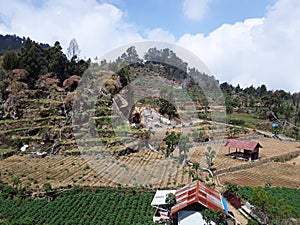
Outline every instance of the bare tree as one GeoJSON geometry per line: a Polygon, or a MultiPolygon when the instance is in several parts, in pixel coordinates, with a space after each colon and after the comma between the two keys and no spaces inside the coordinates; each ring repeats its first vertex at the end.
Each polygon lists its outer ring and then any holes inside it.
{"type": "Polygon", "coordinates": [[[76,57],[77,58],[78,58],[80,54],[81,50],[80,52],[79,46],[75,38],[74,38],[70,41],[69,46],[67,49],[67,55],[69,59],[72,59],[75,55],[76,57]]]}

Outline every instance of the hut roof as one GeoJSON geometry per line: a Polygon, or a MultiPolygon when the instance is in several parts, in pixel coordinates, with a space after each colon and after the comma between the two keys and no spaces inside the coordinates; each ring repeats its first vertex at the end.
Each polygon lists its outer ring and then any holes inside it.
{"type": "Polygon", "coordinates": [[[257,142],[241,140],[233,139],[231,139],[227,141],[225,145],[226,147],[242,149],[247,150],[253,151],[255,150],[257,146],[261,148],[263,147],[257,142]]]}
{"type": "Polygon", "coordinates": [[[176,204],[172,207],[171,211],[171,215],[185,208],[190,205],[195,204],[193,203],[198,203],[211,210],[215,210],[220,209],[226,214],[228,214],[227,204],[226,201],[217,190],[215,190],[204,183],[201,182],[197,180],[177,190],[175,194],[176,198],[176,204]]]}

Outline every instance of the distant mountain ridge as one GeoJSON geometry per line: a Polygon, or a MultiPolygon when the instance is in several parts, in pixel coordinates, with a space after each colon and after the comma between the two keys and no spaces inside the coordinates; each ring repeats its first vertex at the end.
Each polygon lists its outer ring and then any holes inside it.
{"type": "MultiPolygon", "coordinates": [[[[23,37],[22,38],[14,34],[15,35],[10,35],[8,34],[4,35],[0,34],[0,52],[3,52],[7,50],[17,50],[21,48],[24,44],[27,38],[23,37]]],[[[47,48],[51,46],[48,44],[40,43],[39,45],[43,48],[47,48]]]]}

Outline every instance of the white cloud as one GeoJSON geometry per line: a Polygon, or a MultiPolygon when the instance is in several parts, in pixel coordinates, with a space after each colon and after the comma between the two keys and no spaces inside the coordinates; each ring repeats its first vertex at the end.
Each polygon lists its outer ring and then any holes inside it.
{"type": "Polygon", "coordinates": [[[202,20],[204,16],[208,9],[209,3],[212,1],[210,0],[184,0],[183,3],[183,12],[184,16],[188,18],[189,20],[198,21],[202,20]]]}
{"type": "Polygon", "coordinates": [[[95,57],[96,56],[100,57],[106,52],[111,50],[121,45],[142,40],[142,38],[138,33],[133,25],[124,22],[123,17],[123,12],[111,4],[104,3],[100,3],[95,0],[88,0],[84,1],[78,0],[71,1],[49,0],[44,1],[39,7],[34,6],[25,1],[15,0],[11,0],[9,5],[6,0],[0,0],[1,18],[5,18],[6,24],[0,24],[0,32],[15,34],[22,36],[30,36],[30,38],[39,42],[46,42],[52,44],[58,39],[66,50],[70,40],[74,37],[76,38],[83,56],[95,57]]]}
{"type": "Polygon", "coordinates": [[[156,41],[161,41],[165,42],[174,43],[175,41],[175,36],[170,33],[169,32],[164,30],[160,28],[155,28],[157,29],[153,29],[146,32],[148,41],[149,40],[156,41]]]}
{"type": "MultiPolygon", "coordinates": [[[[145,37],[137,31],[137,25],[126,22],[125,13],[113,5],[92,0],[76,0],[72,1],[50,0],[39,1],[39,5],[28,4],[34,0],[10,0],[8,5],[6,0],[0,0],[0,33],[4,34],[8,33],[31,38],[35,41],[52,44],[59,39],[65,50],[71,39],[75,37],[82,52],[81,56],[94,57],[100,57],[114,49],[123,45],[145,40],[155,40],[175,43],[188,49],[200,57],[217,78],[222,82],[226,81],[235,85],[240,84],[244,86],[265,84],[271,89],[285,89],[293,92],[300,91],[300,61],[300,0],[278,0],[276,4],[270,8],[264,18],[254,18],[232,24],[224,24],[206,36],[202,34],[185,34],[177,40],[172,34],[160,28],[142,31],[145,37]]],[[[185,8],[186,15],[190,15],[190,19],[196,19],[196,16],[203,15],[209,1],[190,1],[190,6],[185,8]],[[192,9],[197,9],[197,13],[187,10],[193,4],[192,9]],[[200,5],[201,10],[196,8],[200,5]]]]}
{"type": "Polygon", "coordinates": [[[296,0],[279,0],[274,6],[270,8],[264,18],[249,19],[232,25],[225,24],[211,33],[206,37],[201,34],[192,35],[187,33],[181,37],[178,42],[180,46],[185,47],[198,55],[216,76],[220,80],[235,84],[240,84],[243,86],[266,84],[269,88],[276,89],[285,89],[293,92],[300,91],[300,77],[299,79],[300,67],[299,61],[300,55],[300,44],[299,40],[300,32],[300,1],[296,0]]]}

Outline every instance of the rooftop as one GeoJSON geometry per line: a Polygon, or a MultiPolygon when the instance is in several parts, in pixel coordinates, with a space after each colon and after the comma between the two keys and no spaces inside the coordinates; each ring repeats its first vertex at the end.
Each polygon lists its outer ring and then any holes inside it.
{"type": "Polygon", "coordinates": [[[155,195],[151,203],[151,206],[155,206],[166,205],[166,199],[168,194],[171,193],[175,194],[176,190],[157,190],[155,195]]]}
{"type": "Polygon", "coordinates": [[[253,151],[255,150],[257,146],[261,148],[263,147],[257,142],[241,140],[234,139],[230,139],[226,142],[225,146],[230,148],[234,148],[248,150],[253,151]]]}
{"type": "Polygon", "coordinates": [[[190,205],[195,204],[193,203],[198,203],[207,208],[211,210],[215,210],[220,209],[227,215],[228,214],[228,210],[226,201],[218,191],[199,181],[195,181],[179,189],[175,192],[176,197],[176,201],[177,203],[173,206],[171,210],[171,214],[173,214],[185,208],[190,205]]]}

